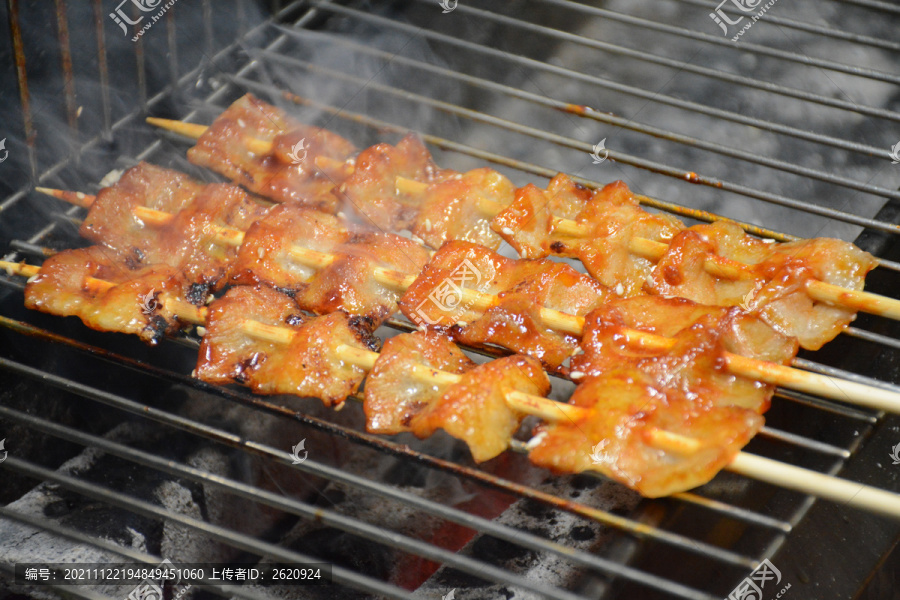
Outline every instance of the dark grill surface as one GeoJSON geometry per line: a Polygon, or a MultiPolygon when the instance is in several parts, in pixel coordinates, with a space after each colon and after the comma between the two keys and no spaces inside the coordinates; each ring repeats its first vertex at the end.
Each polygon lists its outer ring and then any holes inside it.
{"type": "MultiPolygon", "coordinates": [[[[308,2],[259,6],[246,0],[179,0],[134,43],[131,38],[146,21],[123,32],[108,15],[120,6],[112,1],[29,3],[7,0],[0,97],[8,157],[0,163],[0,255],[37,264],[50,251],[83,245],[76,232],[85,211],[39,195],[35,185],[95,193],[104,174],[145,160],[210,180],[215,176],[186,163],[186,140],[151,129],[142,119],[151,115],[207,124],[246,91],[285,108],[303,121],[334,130],[362,147],[416,130],[428,142],[439,165],[464,170],[489,163],[521,186],[565,171],[591,187],[617,179],[691,222],[729,216],[765,238],[826,236],[848,239],[882,259],[866,289],[897,298],[900,280],[900,164],[892,164],[892,146],[900,147],[900,6],[868,0],[779,0],[734,42],[749,17],[723,31],[710,16],[719,6],[729,22],[744,14],[735,4],[692,0],[480,2],[308,2]],[[603,139],[609,159],[595,165],[590,154],[603,139]]],[[[194,586],[184,597],[313,598],[724,598],[764,558],[780,569],[786,598],[898,598],[897,522],[724,471],[703,488],[652,502],[596,475],[554,477],[527,464],[522,443],[498,459],[476,467],[464,446],[441,433],[428,440],[368,435],[359,402],[335,413],[316,400],[255,396],[244,390],[211,386],[190,378],[199,341],[193,333],[150,348],[127,336],[90,331],[77,321],[24,310],[21,279],[0,275],[0,428],[8,456],[0,465],[0,599],[34,597],[126,598],[133,586],[30,588],[12,584],[12,565],[23,562],[227,562],[236,566],[270,562],[331,562],[335,584],[325,587],[194,586]],[[303,439],[309,458],[292,465],[291,447],[303,439]]],[[[781,389],[748,452],[900,492],[900,469],[889,456],[900,439],[900,418],[781,389]]],[[[900,383],[900,329],[887,319],[861,315],[850,330],[819,352],[800,354],[802,367],[862,382],[900,383]]],[[[564,398],[572,386],[554,379],[555,397],[564,398]]],[[[121,8],[136,20],[137,6],[121,8]]]]}

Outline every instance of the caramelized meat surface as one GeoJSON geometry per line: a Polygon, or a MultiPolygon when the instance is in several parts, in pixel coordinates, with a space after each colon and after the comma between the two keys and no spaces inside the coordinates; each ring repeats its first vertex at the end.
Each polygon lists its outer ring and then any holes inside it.
{"type": "Polygon", "coordinates": [[[855,318],[855,311],[817,302],[806,292],[806,283],[816,280],[853,290],[863,290],[865,275],[876,266],[875,258],[852,244],[834,239],[820,238],[780,244],[762,241],[747,234],[737,225],[724,222],[708,225],[696,225],[676,236],[648,281],[651,292],[659,295],[684,297],[701,303],[723,306],[741,306],[787,335],[797,337],[804,348],[816,350],[840,333],[855,318]],[[705,264],[709,260],[742,268],[742,278],[735,280],[723,278],[706,272],[705,264]],[[750,267],[739,267],[742,262],[750,267]]]}
{"type": "Polygon", "coordinates": [[[175,333],[179,326],[179,322],[166,303],[165,298],[183,298],[184,279],[176,269],[163,265],[129,269],[120,255],[100,245],[86,248],[63,251],[54,255],[45,261],[39,274],[27,284],[25,291],[25,307],[61,316],[77,316],[91,329],[134,334],[152,346],[167,334],[175,333]]]}
{"type": "Polygon", "coordinates": [[[457,178],[451,178],[432,184],[422,194],[421,206],[411,227],[411,232],[432,248],[439,249],[446,241],[457,240],[472,242],[495,250],[499,248],[502,238],[491,229],[491,215],[512,202],[515,191],[513,184],[501,174],[491,169],[482,168],[470,171],[457,178]]]}
{"type": "Polygon", "coordinates": [[[159,249],[159,228],[148,225],[133,213],[136,207],[144,207],[174,215],[192,204],[197,196],[204,189],[205,185],[180,172],[142,162],[125,171],[116,183],[99,191],[80,229],[81,236],[98,244],[103,244],[131,257],[137,263],[147,262],[147,254],[159,249]]]}
{"type": "Polygon", "coordinates": [[[423,365],[438,370],[460,375],[476,366],[461,350],[446,337],[434,331],[401,334],[386,340],[380,355],[366,381],[365,390],[365,409],[368,431],[381,434],[395,434],[411,430],[411,421],[428,406],[440,401],[444,387],[411,375],[415,366],[423,365]]]}
{"type": "Polygon", "coordinates": [[[572,220],[583,210],[594,194],[591,190],[575,183],[566,174],[559,174],[549,181],[547,190],[542,190],[532,183],[515,191],[514,200],[507,208],[496,215],[491,224],[492,229],[499,234],[524,258],[543,258],[553,254],[560,254],[564,246],[573,246],[581,241],[556,230],[553,217],[572,220]]]}
{"type": "Polygon", "coordinates": [[[542,396],[549,392],[551,384],[535,359],[522,356],[510,356],[477,366],[458,350],[447,338],[435,333],[416,332],[395,337],[387,342],[366,384],[366,416],[369,430],[382,433],[412,432],[419,437],[426,437],[441,429],[467,443],[475,460],[481,462],[497,456],[507,448],[512,436],[519,427],[522,415],[511,409],[504,398],[514,390],[542,396]],[[416,378],[415,368],[423,366],[460,375],[459,382],[442,385],[416,378]]]}
{"type": "Polygon", "coordinates": [[[267,287],[237,286],[210,305],[206,333],[201,346],[196,376],[205,381],[217,383],[241,382],[260,394],[290,394],[321,399],[326,405],[339,405],[358,389],[365,375],[363,369],[343,359],[337,347],[344,345],[364,350],[374,350],[378,343],[368,332],[361,329],[354,320],[341,312],[319,317],[305,318],[291,298],[267,287]],[[253,330],[255,324],[284,328],[293,332],[289,342],[275,341],[253,330]]]}
{"type": "Polygon", "coordinates": [[[616,289],[626,296],[640,294],[654,263],[634,253],[631,248],[632,239],[639,237],[665,243],[685,226],[670,215],[649,213],[643,209],[625,184],[619,181],[610,184],[586,197],[587,192],[564,175],[558,175],[551,182],[546,192],[530,185],[519,191],[513,204],[495,218],[492,227],[524,256],[538,258],[550,254],[578,258],[592,276],[605,286],[616,289]],[[555,218],[574,220],[581,230],[576,234],[560,227],[555,218]]]}
{"type": "Polygon", "coordinates": [[[544,322],[539,309],[543,307],[578,316],[583,316],[603,303],[608,295],[607,290],[591,278],[577,272],[567,265],[547,260],[515,260],[503,257],[481,246],[465,242],[450,242],[441,248],[400,301],[401,310],[413,322],[432,328],[447,329],[460,342],[476,345],[495,344],[536,358],[549,367],[558,367],[577,347],[578,337],[558,330],[544,322]],[[488,305],[466,295],[463,290],[472,290],[495,296],[488,305]]]}
{"type": "Polygon", "coordinates": [[[584,418],[542,426],[530,458],[537,464],[568,473],[595,468],[653,498],[696,487],[710,480],[760,428],[775,387],[733,375],[727,369],[725,351],[777,363],[788,363],[798,350],[796,340],[776,332],[760,320],[737,309],[701,306],[686,300],[644,296],[612,301],[587,316],[582,346],[584,353],[572,358],[572,369],[581,373],[584,380],[569,402],[588,410],[584,418]],[[639,330],[673,339],[672,348],[628,343],[626,329],[639,330]],[[670,432],[700,441],[698,448],[686,452],[662,444],[653,436],[660,432],[670,432]]]}
{"type": "Polygon", "coordinates": [[[257,222],[247,233],[235,266],[236,280],[241,283],[265,283],[290,292],[300,307],[319,314],[340,310],[365,318],[373,329],[396,311],[401,293],[397,285],[385,285],[386,278],[378,279],[375,269],[384,269],[412,275],[419,273],[429,259],[429,252],[409,239],[386,233],[347,229],[334,216],[301,207],[285,205],[274,209],[271,214],[257,222]],[[298,247],[332,255],[334,259],[317,266],[309,266],[310,255],[299,252],[298,247]]]}
{"type": "Polygon", "coordinates": [[[234,243],[224,243],[217,238],[220,228],[245,229],[269,209],[237,186],[221,184],[202,184],[176,171],[142,163],[125,172],[117,183],[99,192],[81,229],[81,234],[86,238],[114,249],[131,266],[165,264],[183,271],[187,280],[213,288],[229,274],[230,265],[237,252],[234,243]],[[144,222],[134,211],[141,206],[172,215],[166,224],[144,222]]]}
{"type": "Polygon", "coordinates": [[[651,376],[632,366],[626,366],[581,384],[570,399],[571,403],[588,409],[585,417],[576,421],[567,420],[540,427],[537,433],[538,442],[528,455],[533,463],[555,471],[568,473],[597,470],[648,497],[659,497],[694,488],[711,480],[763,426],[763,417],[751,410],[735,406],[715,407],[700,405],[676,391],[662,386],[651,376]],[[680,452],[675,449],[661,449],[652,436],[654,431],[670,431],[701,441],[700,447],[692,452],[680,452]]]}
{"type": "Polygon", "coordinates": [[[341,186],[344,200],[352,210],[363,217],[363,221],[384,230],[406,230],[417,216],[421,202],[420,194],[411,194],[397,188],[396,177],[402,177],[429,184],[446,179],[456,174],[451,171],[439,169],[421,140],[416,136],[409,134],[399,141],[395,147],[385,143],[376,144],[364,150],[358,155],[354,172],[341,186]]]}
{"type": "Polygon", "coordinates": [[[209,168],[254,192],[278,202],[292,202],[334,213],[340,204],[334,192],[343,177],[341,169],[324,172],[315,165],[315,157],[321,156],[341,161],[347,160],[355,151],[354,146],[342,137],[323,129],[302,124],[287,115],[284,111],[247,94],[235,102],[219,116],[188,152],[188,158],[192,163],[209,168]],[[254,152],[248,140],[258,140],[272,144],[270,150],[264,153],[254,152]]]}

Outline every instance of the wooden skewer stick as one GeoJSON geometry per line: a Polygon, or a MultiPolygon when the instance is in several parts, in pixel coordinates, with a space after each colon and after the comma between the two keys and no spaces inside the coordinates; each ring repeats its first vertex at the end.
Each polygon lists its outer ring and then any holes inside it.
{"type": "MultiPolygon", "coordinates": [[[[861,405],[900,414],[900,394],[883,389],[834,378],[819,374],[752,359],[726,352],[724,356],[731,374],[841,401],[848,401],[861,405]]],[[[582,335],[585,318],[542,307],[539,312],[542,320],[551,329],[578,336],[582,335]]],[[[671,349],[675,340],[638,330],[625,330],[627,342],[644,348],[665,351],[671,349]]],[[[306,266],[316,269],[324,269],[334,261],[336,256],[293,245],[290,251],[291,257],[306,266]]],[[[373,278],[378,282],[399,291],[404,291],[412,285],[417,277],[381,267],[374,267],[373,278]]],[[[467,288],[461,288],[461,297],[466,304],[481,312],[485,312],[498,302],[496,296],[467,288]]],[[[217,240],[224,245],[240,246],[245,235],[239,230],[228,228],[217,228],[217,240]]],[[[143,207],[136,207],[146,222],[165,224],[174,217],[170,214],[143,207]]],[[[77,192],[40,188],[41,192],[63,200],[77,196],[77,192]]],[[[81,194],[79,201],[90,205],[89,196],[81,194]]]]}
{"type": "MultiPolygon", "coordinates": [[[[895,518],[900,518],[900,496],[874,487],[856,483],[740,451],[725,468],[743,475],[790,489],[843,503],[895,518]]],[[[566,419],[577,420],[585,417],[587,409],[554,401],[544,397],[513,391],[506,396],[507,403],[514,410],[550,421],[566,419]]],[[[685,455],[699,451],[703,446],[700,440],[668,431],[655,429],[649,432],[651,445],[665,451],[685,455]]],[[[290,343],[294,331],[285,328],[272,326],[248,319],[242,325],[243,330],[255,337],[281,344],[290,343]]],[[[380,354],[342,344],[335,349],[341,360],[354,364],[370,372],[380,354]]],[[[181,300],[162,298],[163,304],[182,320],[204,324],[208,309],[195,307],[181,300]]],[[[417,364],[411,371],[414,377],[442,387],[459,382],[462,376],[417,364]]],[[[40,267],[0,260],[0,268],[19,275],[33,276],[39,273],[40,267]]],[[[112,287],[113,283],[97,279],[98,285],[112,287]]]]}
{"type": "MultiPolygon", "coordinates": [[[[863,291],[851,290],[818,281],[810,280],[806,287],[808,294],[816,301],[835,306],[900,320],[900,300],[863,291]]],[[[739,279],[747,276],[750,268],[748,264],[743,267],[738,263],[723,259],[709,258],[703,266],[707,272],[717,277],[731,279],[739,279]]],[[[196,140],[207,130],[207,126],[151,117],[146,119],[148,123],[196,140]]],[[[667,245],[660,242],[642,238],[635,238],[630,242],[629,251],[652,260],[658,260],[667,245]]],[[[587,237],[592,233],[573,220],[554,218],[554,225],[561,233],[578,237],[587,237]]],[[[396,184],[399,190],[411,194],[421,193],[428,185],[417,181],[397,177],[396,184]]],[[[246,143],[251,152],[258,154],[265,154],[271,151],[271,143],[254,138],[247,138],[246,143]]],[[[496,215],[502,205],[488,200],[479,201],[479,208],[489,215],[496,215]]],[[[335,168],[335,160],[316,157],[316,164],[321,168],[335,168]]],[[[346,164],[345,169],[352,168],[346,164]]]]}

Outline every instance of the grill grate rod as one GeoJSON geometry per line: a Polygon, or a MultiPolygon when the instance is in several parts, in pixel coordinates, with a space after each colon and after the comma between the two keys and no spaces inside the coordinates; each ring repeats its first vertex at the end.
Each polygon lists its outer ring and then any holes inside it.
{"type": "Polygon", "coordinates": [[[339,529],[455,568],[481,578],[561,598],[578,599],[568,594],[556,595],[556,589],[530,582],[525,578],[466,556],[445,550],[422,541],[343,515],[332,510],[319,507],[278,495],[267,490],[259,489],[239,481],[211,474],[206,471],[135,449],[119,443],[62,426],[45,419],[0,406],[0,414],[48,434],[88,447],[94,447],[134,463],[203,485],[211,485],[219,488],[234,496],[239,496],[267,506],[339,529]]]}
{"type": "MultiPolygon", "coordinates": [[[[655,540],[717,560],[721,560],[738,565],[747,565],[746,559],[729,551],[675,533],[649,528],[633,520],[570,501],[563,501],[547,493],[491,475],[479,470],[417,452],[404,445],[302,414],[268,402],[250,393],[246,393],[208,384],[109,352],[101,348],[81,343],[36,327],[0,316],[0,324],[26,335],[64,344],[95,357],[224,398],[279,417],[294,420],[374,449],[422,464],[522,498],[531,499],[634,535],[655,540]]],[[[44,376],[40,380],[55,386],[120,408],[119,398],[57,376],[44,376]]],[[[132,413],[142,415],[159,414],[159,418],[184,429],[190,429],[193,422],[187,421],[179,426],[182,418],[132,403],[125,405],[134,409],[132,413]]],[[[393,497],[397,495],[393,488],[364,480],[358,482],[354,479],[347,485],[359,485],[382,496],[393,497]]],[[[32,378],[38,378],[39,370],[0,358],[0,367],[7,365],[32,378]]],[[[239,444],[241,440],[226,438],[224,443],[239,444]]],[[[433,503],[426,502],[422,509],[431,512],[433,503]]],[[[434,514],[442,518],[449,518],[439,509],[434,514]]],[[[282,452],[271,455],[281,459],[282,452]]],[[[473,528],[467,520],[462,525],[473,528]]],[[[490,533],[502,538],[502,533],[490,533]]],[[[125,404],[131,401],[121,399],[125,404]]],[[[404,500],[400,492],[398,498],[404,500]]]]}
{"type": "MultiPolygon", "coordinates": [[[[696,184],[731,192],[770,203],[853,224],[893,233],[900,233],[900,226],[817,205],[777,194],[763,191],[745,185],[722,181],[711,177],[701,176],[685,170],[642,158],[610,150],[609,159],[681,180],[687,179],[696,184]]],[[[369,88],[384,91],[391,90],[395,94],[417,102],[429,104],[451,114],[462,115],[470,119],[589,154],[594,150],[592,144],[517,123],[508,120],[394,88],[385,86],[349,75],[332,72],[334,76],[361,81],[369,88]]],[[[274,94],[280,91],[264,83],[254,83],[274,94]]],[[[885,188],[884,193],[900,199],[900,193],[885,188]]],[[[887,154],[886,150],[872,148],[875,152],[887,154]]],[[[242,83],[249,80],[242,78],[233,78],[242,83]]],[[[499,53],[504,56],[510,56],[503,52],[499,53]]],[[[341,109],[340,114],[347,113],[341,109]]],[[[383,21],[391,22],[388,18],[383,21]]]]}
{"type": "MultiPolygon", "coordinates": [[[[314,557],[283,548],[278,546],[235,531],[181,514],[167,511],[164,507],[103,487],[82,481],[72,476],[47,469],[39,465],[10,455],[2,466],[23,474],[58,484],[81,495],[158,520],[168,520],[195,531],[209,539],[214,539],[245,551],[261,556],[270,556],[287,563],[303,563],[307,564],[319,562],[314,557]]],[[[336,565],[332,565],[332,580],[366,592],[376,592],[386,597],[401,600],[416,600],[413,595],[397,587],[357,573],[336,565]]]]}
{"type": "MultiPolygon", "coordinates": [[[[382,58],[392,63],[406,65],[444,77],[459,80],[477,88],[490,90],[538,105],[565,112],[606,124],[708,151],[768,167],[781,171],[814,179],[846,188],[892,198],[900,199],[900,191],[869,184],[865,182],[743,150],[662,129],[608,113],[582,107],[577,107],[565,102],[485,79],[462,73],[451,69],[396,55],[341,38],[337,38],[309,30],[287,30],[299,37],[308,37],[352,48],[363,54],[382,58]]],[[[283,63],[304,68],[311,72],[319,73],[342,79],[356,81],[361,80],[309,62],[261,50],[255,54],[283,63]]],[[[385,88],[386,93],[396,94],[401,91],[394,88],[385,88]]],[[[367,87],[378,89],[373,83],[367,82],[367,87]]]]}
{"type": "MultiPolygon", "coordinates": [[[[291,465],[289,453],[263,444],[245,439],[226,431],[148,406],[53,375],[49,376],[39,370],[4,359],[0,359],[0,366],[78,395],[95,400],[133,414],[257,455],[276,461],[316,476],[366,490],[386,498],[400,502],[474,530],[538,552],[549,552],[587,567],[592,568],[662,590],[673,591],[673,586],[680,587],[682,598],[709,598],[692,589],[639,570],[581,551],[574,550],[529,533],[496,523],[432,501],[403,492],[391,486],[372,481],[308,459],[299,465],[291,465]]],[[[728,550],[717,548],[709,554],[709,558],[752,569],[755,562],[745,557],[727,560],[735,555],[728,550]]],[[[706,554],[704,542],[690,540],[685,548],[706,554]]],[[[17,459],[8,466],[24,471],[31,467],[31,463],[17,459]]],[[[289,558],[284,562],[317,562],[308,558],[289,558]]],[[[127,501],[141,502],[119,494],[128,499],[123,507],[132,510],[127,501]]],[[[36,475],[49,480],[44,474],[53,471],[43,470],[36,475]]],[[[165,509],[154,507],[159,511],[165,513],[165,509]]]]}
{"type": "Polygon", "coordinates": [[[657,92],[652,92],[636,87],[617,83],[609,79],[590,75],[464,40],[346,7],[324,0],[313,0],[313,4],[329,11],[395,29],[412,33],[423,38],[436,40],[478,53],[499,58],[540,71],[564,76],[571,79],[588,83],[603,88],[697,113],[788,136],[862,154],[869,158],[874,156],[890,160],[890,154],[887,149],[854,142],[777,123],[681,99],[657,92]]]}
{"type": "Polygon", "coordinates": [[[900,122],[900,112],[855,103],[785,86],[778,84],[697,65],[599,40],[555,29],[513,17],[499,14],[465,5],[459,5],[459,9],[462,13],[471,15],[481,20],[504,24],[531,33],[535,33],[556,39],[654,64],[666,66],[681,72],[687,72],[780,95],[856,113],[900,122]]]}
{"type": "MultiPolygon", "coordinates": [[[[657,22],[646,18],[623,14],[611,10],[589,6],[568,0],[538,0],[543,4],[572,9],[574,11],[655,31],[670,34],[697,42],[704,42],[728,48],[735,49],[734,43],[728,38],[657,22]]],[[[810,57],[804,54],[796,53],[742,41],[740,50],[803,65],[894,84],[900,83],[900,75],[857,66],[849,65],[825,59],[810,57]]]]}

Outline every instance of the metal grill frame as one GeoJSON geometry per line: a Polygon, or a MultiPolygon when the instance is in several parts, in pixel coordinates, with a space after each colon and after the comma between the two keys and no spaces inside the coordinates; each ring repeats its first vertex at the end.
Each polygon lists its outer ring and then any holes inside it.
{"type": "MultiPolygon", "coordinates": [[[[206,385],[188,377],[62,335],[26,320],[0,316],[0,324],[16,339],[30,338],[64,347],[113,364],[349,438],[356,443],[605,524],[625,539],[638,542],[643,555],[697,556],[709,564],[747,571],[766,556],[800,574],[811,570],[802,557],[816,531],[865,530],[875,557],[883,555],[897,539],[897,525],[807,498],[796,500],[789,518],[775,517],[703,496],[703,490],[644,505],[665,506],[668,518],[656,528],[645,527],[646,506],[627,518],[549,497],[540,491],[464,465],[447,462],[387,440],[305,415],[248,393],[206,385]],[[678,532],[683,519],[692,520],[699,514],[767,534],[766,551],[750,557],[678,532]]],[[[563,111],[573,108],[560,100],[368,47],[308,29],[336,15],[422,35],[427,39],[580,80],[638,97],[653,95],[657,101],[835,149],[889,159],[886,150],[654,94],[583,74],[328,1],[296,2],[245,33],[244,37],[214,53],[210,0],[203,0],[204,46],[213,63],[235,56],[242,44],[256,50],[225,86],[206,97],[201,108],[174,117],[203,120],[225,107],[224,101],[241,89],[272,97],[280,91],[260,79],[260,61],[272,61],[322,74],[322,67],[278,53],[281,46],[301,37],[325,38],[359,52],[458,80],[461,84],[563,111]],[[270,40],[259,46],[254,37],[270,40]]],[[[555,598],[576,597],[563,590],[552,589],[480,562],[345,516],[232,481],[221,481],[199,470],[31,415],[0,406],[0,416],[63,439],[99,448],[140,465],[217,487],[302,517],[315,516],[332,525],[486,579],[555,598]]],[[[892,235],[899,231],[898,191],[644,125],[604,113],[586,112],[579,116],[667,140],[893,200],[873,219],[835,210],[801,200],[699,175],[691,182],[868,228],[856,243],[881,257],[882,273],[872,287],[890,295],[893,271],[900,271],[900,249],[892,235]]],[[[569,549],[547,540],[310,460],[293,468],[353,486],[532,550],[565,556],[586,570],[669,597],[712,598],[717,596],[611,559],[569,549]]],[[[899,420],[780,390],[777,398],[856,421],[867,433],[865,442],[845,448],[768,426],[761,437],[817,454],[823,470],[861,481],[873,477],[871,463],[890,446],[890,429],[899,420]]],[[[0,356],[0,369],[218,443],[229,445],[271,461],[289,465],[290,454],[193,420],[0,356]]],[[[245,550],[291,562],[309,558],[209,523],[198,522],[112,490],[97,490],[76,479],[11,456],[1,466],[30,474],[108,503],[181,524],[245,550]]],[[[97,28],[104,129],[80,148],[94,148],[168,101],[200,75],[201,65],[180,76],[174,15],[167,25],[171,82],[156,94],[148,92],[142,45],[136,45],[142,106],[113,123],[102,24],[97,28]]],[[[592,145],[415,93],[333,71],[332,77],[478,123],[514,131],[542,142],[589,153],[592,145]]],[[[678,61],[590,39],[460,4],[460,14],[645,62],[678,68],[678,61]]],[[[704,76],[896,122],[900,114],[877,107],[863,107],[742,76],[706,70],[704,76]]],[[[541,0],[541,4],[614,20],[626,25],[722,45],[721,39],[609,10],[582,6],[563,0],[541,0]]],[[[551,177],[556,171],[423,132],[423,138],[433,146],[541,177],[551,177]]],[[[78,218],[79,209],[68,208],[45,227],[15,244],[12,259],[32,258],[65,221],[78,218]]],[[[63,97],[69,122],[76,129],[74,80],[64,11],[57,13],[65,83],[63,97]]],[[[896,51],[900,45],[774,16],[771,22],[841,40],[896,51]]],[[[339,567],[334,578],[351,587],[393,598],[414,598],[414,594],[339,567]]],[[[849,335],[867,343],[898,349],[896,326],[865,318],[867,328],[851,328],[849,335]]],[[[305,98],[304,104],[379,131],[405,132],[405,127],[305,98]]],[[[35,182],[46,185],[77,165],[73,156],[44,168],[34,147],[29,145],[29,161],[35,182]]],[[[805,368],[873,383],[872,365],[856,363],[851,371],[834,369],[827,349],[822,362],[805,359],[805,368]]],[[[616,151],[609,158],[660,175],[683,179],[692,175],[680,169],[616,151]]],[[[105,542],[2,508],[0,516],[27,523],[83,543],[103,546],[105,542]]],[[[900,83],[900,76],[823,60],[809,63],[821,68],[892,83],[900,83]]],[[[34,138],[25,72],[19,72],[25,137],[34,138]]],[[[660,200],[650,205],[702,221],[720,217],[660,200]]],[[[30,183],[1,201],[0,211],[18,210],[33,194],[30,183]]],[[[787,61],[808,62],[808,57],[748,44],[743,49],[787,61]]],[[[133,157],[137,161],[171,151],[165,141],[155,141],[133,157]]],[[[106,544],[105,548],[137,561],[156,563],[159,558],[106,544]]],[[[747,231],[784,241],[793,236],[744,222],[747,231]]],[[[13,41],[22,45],[16,34],[18,2],[7,0],[13,41]]],[[[845,564],[834,557],[816,566],[822,576],[845,564]]],[[[853,571],[854,583],[866,579],[862,562],[853,571]]],[[[75,588],[75,596],[98,597],[93,591],[75,588]]],[[[210,585],[209,590],[225,595],[237,593],[210,585]]],[[[22,289],[21,282],[5,280],[7,287],[22,289]]],[[[410,324],[395,320],[390,324],[402,330],[410,324]]],[[[897,475],[881,487],[897,487],[897,475]]],[[[688,5],[707,6],[691,0],[674,0],[688,5]]],[[[579,182],[594,187],[600,183],[581,178],[579,182]]],[[[96,22],[104,18],[95,1],[96,22]]],[[[900,381],[895,368],[889,380],[900,381]]],[[[262,597],[245,591],[241,597],[262,597]]]]}

